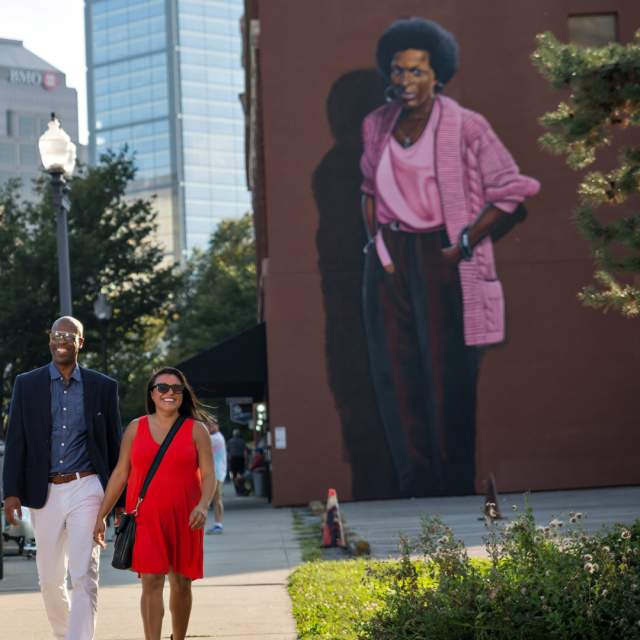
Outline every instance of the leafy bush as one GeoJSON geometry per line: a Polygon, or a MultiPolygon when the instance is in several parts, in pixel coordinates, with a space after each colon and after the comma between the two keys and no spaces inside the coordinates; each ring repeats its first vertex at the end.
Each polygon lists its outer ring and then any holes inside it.
{"type": "MultiPolygon", "coordinates": [[[[536,527],[532,512],[528,510],[508,526],[492,529],[487,542],[489,561],[483,564],[470,560],[461,542],[455,540],[451,531],[437,518],[424,519],[421,535],[415,542],[403,541],[401,561],[389,564],[374,579],[388,581],[392,586],[382,592],[382,601],[356,636],[361,640],[422,640],[427,637],[442,640],[570,640],[631,639],[640,638],[640,520],[629,528],[618,524],[608,533],[587,535],[577,528],[564,535],[564,523],[554,518],[548,527],[536,527]],[[425,563],[418,564],[410,558],[415,552],[425,557],[425,563]]],[[[580,514],[571,514],[572,523],[579,522],[580,514]]]]}

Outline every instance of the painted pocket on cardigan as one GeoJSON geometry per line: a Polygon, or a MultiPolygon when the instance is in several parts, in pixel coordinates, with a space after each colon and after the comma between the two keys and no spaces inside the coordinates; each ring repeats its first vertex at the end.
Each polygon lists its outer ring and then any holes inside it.
{"type": "Polygon", "coordinates": [[[482,296],[484,312],[486,320],[486,329],[490,332],[502,332],[504,329],[504,317],[505,311],[504,298],[502,286],[499,280],[484,280],[479,283],[482,296]]]}
{"type": "Polygon", "coordinates": [[[479,275],[483,281],[492,281],[496,279],[497,275],[495,267],[495,261],[493,249],[493,244],[489,236],[483,238],[474,249],[474,259],[479,271],[479,275]]]}

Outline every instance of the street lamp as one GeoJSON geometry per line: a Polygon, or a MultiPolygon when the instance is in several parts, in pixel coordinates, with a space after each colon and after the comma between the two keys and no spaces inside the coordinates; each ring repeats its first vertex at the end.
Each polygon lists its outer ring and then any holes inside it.
{"type": "Polygon", "coordinates": [[[67,223],[69,204],[66,194],[66,182],[64,176],[70,176],[73,172],[76,159],[76,147],[62,128],[58,120],[52,112],[47,131],[39,138],[38,146],[44,169],[50,174],[54,206],[56,210],[57,222],[57,241],[59,284],[60,308],[61,315],[72,315],[71,291],[69,257],[67,223]]]}
{"type": "Polygon", "coordinates": [[[99,323],[101,339],[102,361],[102,365],[103,373],[107,374],[107,333],[109,320],[111,320],[113,308],[105,294],[100,292],[95,301],[93,306],[95,316],[99,323]]]}

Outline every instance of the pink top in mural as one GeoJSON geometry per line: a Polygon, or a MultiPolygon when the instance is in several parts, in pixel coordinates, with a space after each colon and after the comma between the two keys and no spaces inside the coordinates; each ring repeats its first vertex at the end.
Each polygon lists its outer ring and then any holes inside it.
{"type": "Polygon", "coordinates": [[[444,223],[438,189],[434,156],[435,131],[441,105],[436,101],[427,125],[417,141],[406,149],[391,135],[384,149],[376,173],[376,184],[379,197],[383,199],[386,206],[379,222],[384,225],[394,221],[401,223],[402,227],[412,231],[427,231],[441,227],[444,223]]]}
{"type": "MultiPolygon", "coordinates": [[[[437,118],[431,117],[435,140],[432,154],[439,193],[442,218],[449,238],[456,242],[464,226],[471,225],[489,203],[507,213],[513,212],[518,204],[539,191],[540,185],[537,180],[521,174],[514,160],[483,116],[460,106],[454,100],[439,94],[436,99],[439,109],[437,118]]],[[[474,248],[472,259],[458,264],[463,296],[465,339],[467,345],[485,345],[500,342],[504,339],[504,301],[501,284],[497,278],[491,238],[487,235],[474,248]]],[[[413,228],[398,220],[396,210],[390,209],[380,192],[380,188],[387,189],[382,175],[378,171],[380,162],[402,108],[396,101],[382,106],[368,115],[363,122],[362,191],[374,198],[377,223],[384,225],[396,221],[399,229],[418,232],[422,229],[413,228]]],[[[385,267],[393,264],[382,235],[378,230],[375,239],[375,246],[381,262],[385,267]]]]}

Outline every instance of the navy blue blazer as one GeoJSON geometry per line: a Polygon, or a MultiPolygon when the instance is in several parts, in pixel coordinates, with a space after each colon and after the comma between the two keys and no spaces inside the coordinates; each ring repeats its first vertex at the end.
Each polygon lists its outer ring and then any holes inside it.
{"type": "MultiPolygon", "coordinates": [[[[5,454],[3,474],[3,492],[5,497],[17,496],[25,507],[40,508],[46,503],[50,462],[51,433],[52,429],[50,379],[48,364],[30,372],[18,375],[14,382],[5,447],[5,454]]],[[[121,420],[119,412],[118,389],[116,381],[98,372],[80,367],[82,377],[88,450],[91,462],[104,488],[117,462],[122,432],[121,420]]]]}

